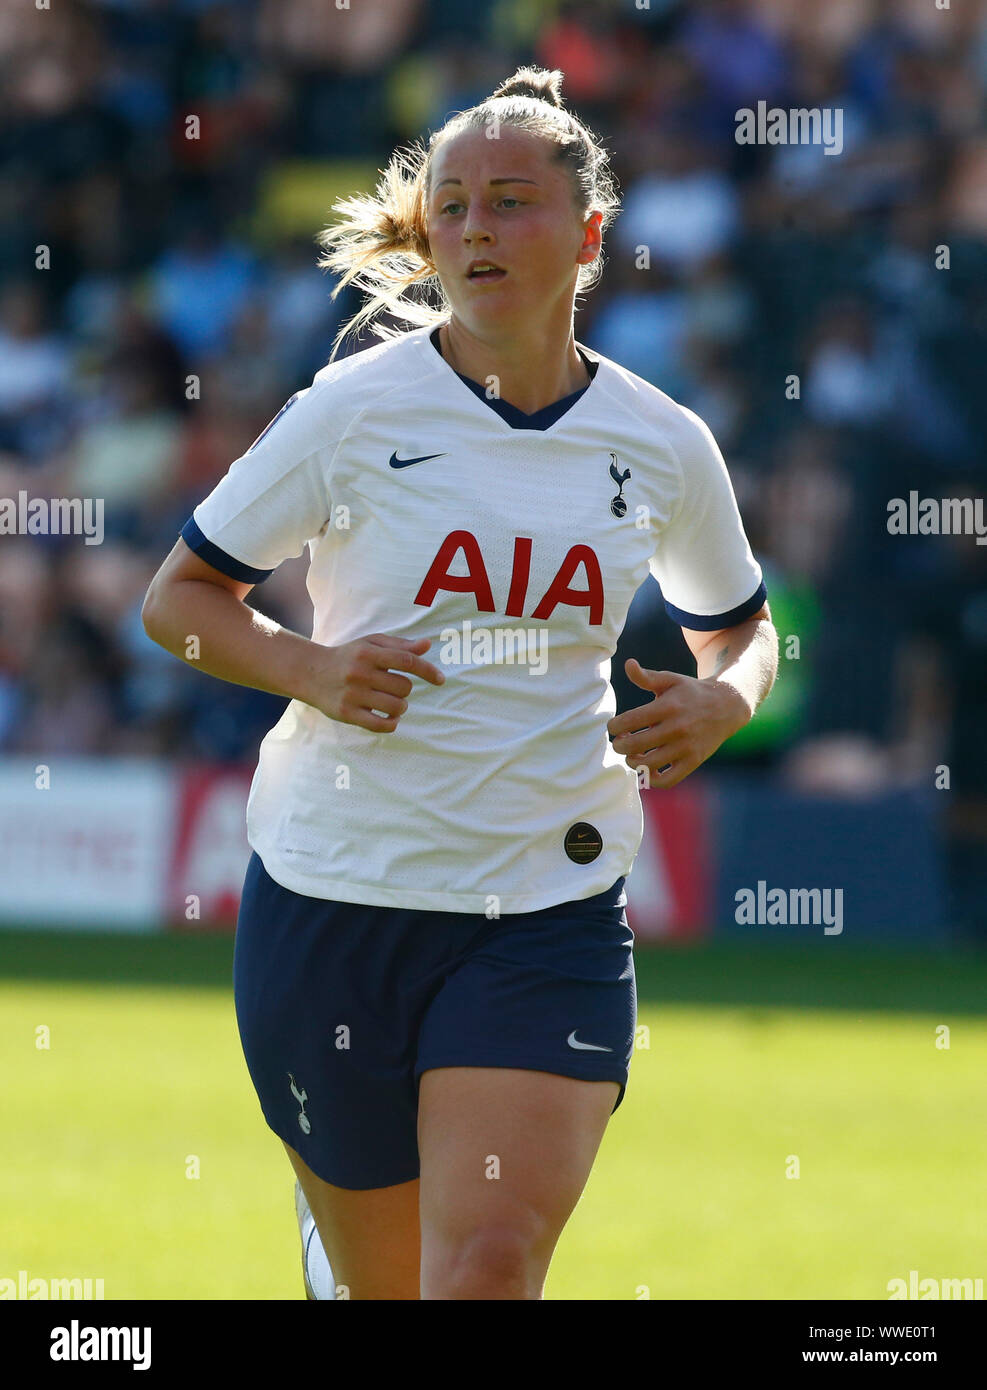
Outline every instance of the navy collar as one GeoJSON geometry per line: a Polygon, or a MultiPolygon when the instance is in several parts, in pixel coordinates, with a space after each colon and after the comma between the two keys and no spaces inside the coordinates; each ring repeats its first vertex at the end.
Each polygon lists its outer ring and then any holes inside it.
{"type": "MultiPolygon", "coordinates": [[[[573,393],[531,414],[527,414],[515,406],[499,398],[488,399],[485,386],[458,372],[456,374],[468,387],[512,428],[518,429],[545,430],[551,426],[574,406],[579,399],[589,388],[598,368],[598,362],[591,359],[577,346],[580,356],[586,365],[591,377],[591,382],[573,393]]],[[[445,360],[440,346],[439,325],[428,337],[438,353],[445,360]]]]}

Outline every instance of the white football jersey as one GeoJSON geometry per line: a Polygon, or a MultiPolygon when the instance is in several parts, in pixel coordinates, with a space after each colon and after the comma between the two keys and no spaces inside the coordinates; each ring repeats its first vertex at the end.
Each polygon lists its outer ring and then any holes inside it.
{"type": "Polygon", "coordinates": [[[394,732],[373,733],[293,700],[263,741],[247,808],[248,839],[275,881],[301,894],[356,903],[485,914],[526,912],[593,896],[630,873],[644,830],[637,775],[612,748],[606,726],[616,708],[610,665],[632,598],[651,568],[670,614],[682,626],[709,631],[739,623],[762,607],[766,590],[747,541],[723,459],[705,423],[654,387],[608,359],[580,350],[593,376],[588,387],[530,417],[458,374],[439,353],[435,329],[423,328],[328,365],[291,400],[196,510],[181,534],[202,559],[231,576],[256,583],[308,545],[314,641],[333,647],[376,633],[432,640],[425,657],[445,671],[441,688],[414,676],[408,707],[394,732]]]}

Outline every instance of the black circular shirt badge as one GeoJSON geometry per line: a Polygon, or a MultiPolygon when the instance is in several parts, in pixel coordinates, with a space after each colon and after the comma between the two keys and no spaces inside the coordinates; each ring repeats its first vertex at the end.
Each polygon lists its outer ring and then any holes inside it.
{"type": "Polygon", "coordinates": [[[574,862],[581,864],[589,863],[599,856],[603,847],[602,836],[594,826],[586,822],[580,822],[571,826],[565,835],[564,846],[567,856],[574,862]]]}

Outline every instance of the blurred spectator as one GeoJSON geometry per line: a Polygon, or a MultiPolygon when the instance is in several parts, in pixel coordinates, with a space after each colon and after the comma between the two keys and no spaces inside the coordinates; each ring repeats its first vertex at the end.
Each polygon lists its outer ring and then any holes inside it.
{"type": "Polygon", "coordinates": [[[577,0],[562,5],[555,19],[548,18],[536,47],[536,57],[539,64],[550,69],[559,69],[565,73],[567,98],[574,106],[585,109],[615,96],[623,77],[619,39],[613,21],[613,8],[594,0],[577,0]]]}
{"type": "Polygon", "coordinates": [[[625,256],[636,257],[641,246],[649,249],[652,257],[662,261],[676,272],[688,272],[711,257],[721,254],[729,247],[739,228],[738,196],[725,173],[712,165],[701,149],[684,138],[670,138],[662,143],[654,172],[642,175],[626,194],[624,210],[614,229],[616,246],[625,256]]]}
{"type": "Polygon", "coordinates": [[[6,286],[0,298],[0,449],[34,457],[53,446],[53,417],[70,391],[72,360],[70,346],[66,338],[46,327],[44,305],[40,289],[28,280],[6,286]]]}
{"type": "Polygon", "coordinates": [[[107,412],[104,418],[92,420],[80,429],[70,473],[69,489],[73,495],[104,500],[106,535],[130,536],[143,513],[151,512],[170,486],[177,466],[180,431],[179,420],[161,396],[160,383],[137,362],[133,366],[119,363],[108,378],[107,412]]]}
{"type": "Polygon", "coordinates": [[[830,310],[818,325],[815,345],[811,348],[806,372],[805,399],[807,412],[819,421],[832,424],[863,426],[886,420],[895,400],[894,383],[888,378],[886,356],[879,350],[873,320],[867,308],[860,304],[844,304],[830,310]]]}
{"type": "Polygon", "coordinates": [[[684,353],[688,323],[686,294],[682,286],[659,265],[650,270],[639,268],[625,254],[610,266],[607,298],[595,317],[593,331],[593,348],[674,396],[681,395],[687,383],[684,353]]]}
{"type": "Polygon", "coordinates": [[[745,0],[700,0],[685,10],[677,40],[693,59],[706,78],[711,100],[719,103],[732,115],[736,108],[751,106],[763,98],[770,105],[785,94],[789,83],[788,65],[783,45],[745,0]]]}
{"type": "Polygon", "coordinates": [[[151,272],[149,284],[150,306],[183,352],[190,358],[198,360],[216,357],[228,347],[234,323],[247,306],[257,285],[257,270],[255,259],[249,252],[223,239],[209,218],[198,212],[192,217],[173,246],[161,256],[151,272]]]}

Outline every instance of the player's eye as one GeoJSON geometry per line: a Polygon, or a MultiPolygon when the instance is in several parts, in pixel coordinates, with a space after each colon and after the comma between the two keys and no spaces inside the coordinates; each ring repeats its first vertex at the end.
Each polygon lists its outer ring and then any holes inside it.
{"type": "Polygon", "coordinates": [[[452,208],[461,208],[463,205],[457,202],[451,202],[443,206],[441,210],[443,213],[448,212],[452,208]]]}
{"type": "Polygon", "coordinates": [[[519,200],[512,197],[508,196],[500,200],[501,204],[512,203],[518,206],[521,205],[519,200]]]}

